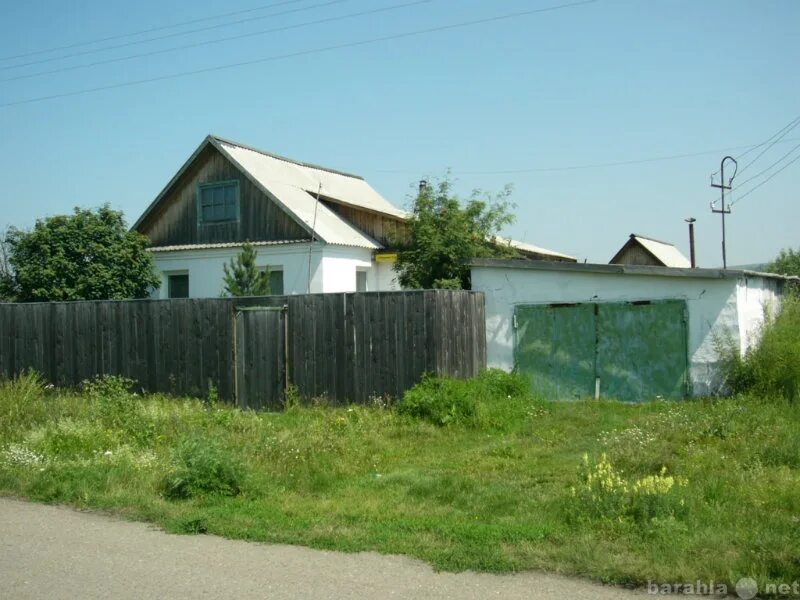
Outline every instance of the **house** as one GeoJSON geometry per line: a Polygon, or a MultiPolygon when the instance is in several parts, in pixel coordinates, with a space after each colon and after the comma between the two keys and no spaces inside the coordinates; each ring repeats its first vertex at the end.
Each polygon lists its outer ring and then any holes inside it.
{"type": "Polygon", "coordinates": [[[472,289],[486,292],[487,366],[509,370],[516,368],[530,376],[534,390],[553,399],[596,397],[637,401],[658,398],[679,398],[716,394],[725,387],[721,374],[720,343],[729,344],[743,354],[756,342],[763,323],[778,310],[787,282],[799,279],[744,270],[673,268],[660,266],[595,264],[537,261],[475,259],[471,266],[472,289]]]}
{"type": "MultiPolygon", "coordinates": [[[[242,242],[250,241],[258,251],[257,266],[269,268],[272,294],[288,294],[394,290],[400,288],[393,268],[396,244],[407,236],[407,215],[376,192],[362,177],[278,156],[210,134],[195,151],[132,227],[148,237],[163,284],[156,294],[162,298],[219,296],[223,290],[223,267],[241,251],[242,242]]],[[[532,259],[575,260],[566,255],[511,240],[521,255],[532,259]]]]}
{"type": "Polygon", "coordinates": [[[644,236],[632,233],[627,241],[611,260],[608,264],[633,265],[644,265],[681,268],[691,268],[691,262],[672,244],[644,236]]]}

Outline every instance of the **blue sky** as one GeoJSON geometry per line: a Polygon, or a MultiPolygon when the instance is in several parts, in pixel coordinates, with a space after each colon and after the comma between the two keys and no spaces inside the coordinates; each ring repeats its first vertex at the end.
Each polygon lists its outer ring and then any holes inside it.
{"type": "MultiPolygon", "coordinates": [[[[297,56],[184,77],[22,104],[16,102],[360,41],[562,4],[567,0],[436,0],[409,5],[414,0],[283,0],[279,6],[110,41],[0,61],[0,162],[3,166],[2,225],[30,226],[39,217],[109,202],[133,222],[209,132],[298,159],[359,173],[395,205],[406,206],[417,180],[451,171],[461,194],[477,188],[493,191],[514,183],[517,221],[507,232],[517,238],[596,262],[607,262],[632,231],[674,242],[688,255],[685,217],[696,217],[700,266],[720,265],[720,216],[710,214],[709,201],[719,196],[708,183],[726,149],[735,156],[765,140],[800,115],[800,2],[793,0],[729,1],[707,0],[609,0],[434,33],[297,56]],[[68,67],[406,4],[393,10],[90,67],[64,70],[68,67]],[[704,152],[695,156],[634,164],[563,169],[704,152]],[[258,20],[184,35],[186,31],[254,17],[258,20]],[[173,37],[96,52],[103,48],[167,35],[173,37]],[[59,73],[21,79],[9,79],[61,68],[59,73]],[[83,55],[15,67],[80,51],[83,55]]],[[[33,0],[0,3],[0,56],[5,57],[275,4],[282,0],[143,0],[138,2],[33,0]]],[[[800,160],[737,204],[728,222],[728,264],[768,261],[783,247],[798,247],[800,160]]],[[[737,180],[742,181],[769,166],[800,143],[800,126],[773,147],[737,180]]],[[[770,170],[738,193],[765,179],[770,170]]]]}

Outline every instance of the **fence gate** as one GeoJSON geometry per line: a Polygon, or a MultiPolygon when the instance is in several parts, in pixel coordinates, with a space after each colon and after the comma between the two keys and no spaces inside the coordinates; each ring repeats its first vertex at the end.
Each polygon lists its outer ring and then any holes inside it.
{"type": "Polygon", "coordinates": [[[240,408],[275,410],[282,408],[286,384],[287,359],[286,316],[287,312],[285,307],[236,307],[234,319],[234,334],[235,338],[234,351],[234,378],[236,402],[240,408]]]}

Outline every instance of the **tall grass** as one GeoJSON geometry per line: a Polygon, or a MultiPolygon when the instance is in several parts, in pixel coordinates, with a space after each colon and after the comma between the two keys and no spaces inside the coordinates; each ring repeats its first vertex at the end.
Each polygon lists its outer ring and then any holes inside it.
{"type": "Polygon", "coordinates": [[[800,402],[800,300],[795,296],[789,296],[784,300],[781,312],[773,323],[768,323],[760,333],[760,341],[741,358],[737,348],[723,346],[722,351],[726,379],[732,393],[752,393],[760,397],[773,399],[779,398],[793,402],[800,402]]]}
{"type": "Polygon", "coordinates": [[[0,384],[0,493],[114,511],[128,517],[154,522],[173,532],[212,534],[349,551],[368,550],[417,556],[441,569],[508,572],[523,569],[545,569],[619,583],[718,581],[732,583],[745,576],[762,583],[800,580],[800,404],[776,396],[768,402],[757,396],[675,403],[659,402],[637,405],[604,401],[549,403],[532,398],[520,376],[491,371],[472,381],[426,379],[394,408],[294,406],[282,413],[245,412],[207,400],[134,395],[125,381],[113,378],[91,382],[78,391],[52,389],[34,374],[0,384]]]}

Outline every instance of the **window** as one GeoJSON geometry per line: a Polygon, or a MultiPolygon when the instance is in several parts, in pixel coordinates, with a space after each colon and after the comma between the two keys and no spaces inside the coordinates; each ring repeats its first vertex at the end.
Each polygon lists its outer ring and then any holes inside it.
{"type": "Polygon", "coordinates": [[[270,289],[270,293],[273,295],[284,295],[284,290],[283,271],[279,269],[272,270],[271,268],[269,275],[270,289]]]}
{"type": "Polygon", "coordinates": [[[363,292],[367,291],[367,272],[362,270],[356,270],[356,292],[363,292]]]}
{"type": "Polygon", "coordinates": [[[239,187],[238,180],[218,183],[201,184],[198,189],[198,223],[203,224],[211,224],[237,221],[239,217],[239,187]]]}
{"type": "Polygon", "coordinates": [[[283,271],[281,266],[268,266],[266,267],[258,267],[258,271],[263,273],[269,268],[269,275],[270,295],[283,295],[284,293],[283,271]]]}
{"type": "Polygon", "coordinates": [[[189,298],[189,274],[173,274],[168,276],[168,298],[189,298]]]}

